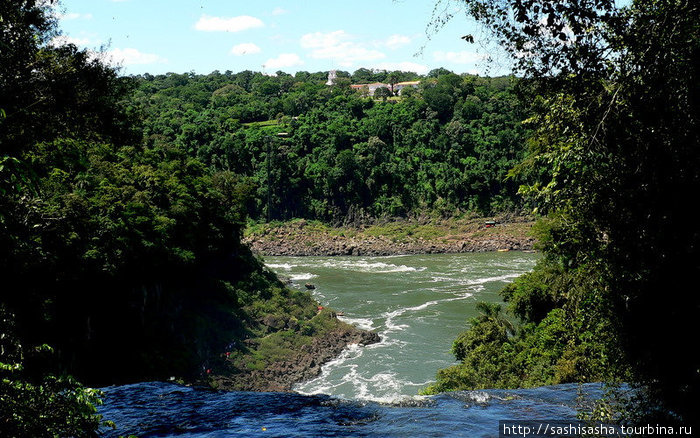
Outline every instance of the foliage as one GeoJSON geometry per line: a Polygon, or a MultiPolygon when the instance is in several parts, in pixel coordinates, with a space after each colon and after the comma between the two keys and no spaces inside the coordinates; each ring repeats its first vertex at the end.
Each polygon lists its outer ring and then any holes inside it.
{"type": "Polygon", "coordinates": [[[393,94],[391,90],[387,87],[379,87],[375,90],[374,97],[377,98],[381,98],[385,103],[387,99],[388,98],[394,95],[393,94]]]}
{"type": "Polygon", "coordinates": [[[241,369],[261,370],[277,362],[287,360],[305,347],[312,345],[314,338],[326,335],[340,327],[345,328],[349,327],[341,322],[326,309],[318,312],[316,304],[309,301],[303,316],[286,314],[282,312],[271,313],[274,318],[267,317],[267,321],[280,321],[277,330],[268,326],[263,326],[251,332],[249,343],[257,346],[253,348],[240,348],[230,356],[228,365],[241,369]],[[267,332],[273,330],[271,334],[267,332]]]}
{"type": "MultiPolygon", "coordinates": [[[[92,436],[101,422],[94,408],[100,393],[83,387],[72,376],[91,386],[176,376],[192,381],[202,378],[209,362],[217,360],[228,344],[239,343],[260,325],[259,319],[268,314],[291,314],[302,326],[315,316],[315,304],[308,293],[288,291],[239,241],[256,188],[255,181],[232,168],[208,167],[191,152],[207,134],[195,125],[185,126],[177,139],[144,133],[142,108],[133,105],[134,79],[124,77],[92,55],[69,44],[57,46],[49,43],[57,32],[51,3],[27,0],[0,4],[0,46],[3,56],[0,79],[0,259],[2,325],[0,329],[0,390],[3,431],[16,436],[92,436]],[[48,356],[40,356],[34,347],[55,352],[48,356]]],[[[214,97],[224,99],[243,85],[261,97],[279,93],[279,84],[258,76],[241,74],[240,81],[214,97]]],[[[240,128],[240,123],[225,119],[227,125],[240,128]]],[[[304,337],[299,327],[290,334],[304,337]]]]}
{"type": "Polygon", "coordinates": [[[99,390],[86,388],[69,376],[44,373],[47,368],[53,368],[50,362],[55,361],[52,349],[45,345],[29,348],[20,345],[14,333],[14,317],[0,306],[0,421],[3,426],[3,436],[12,437],[27,437],[84,436],[88,433],[95,433],[101,422],[108,426],[110,422],[102,422],[101,416],[97,415],[95,406],[101,403],[99,390]],[[39,368],[42,372],[36,373],[39,368]]]}
{"type": "MultiPolygon", "coordinates": [[[[248,176],[257,187],[254,204],[249,212],[253,218],[273,220],[299,217],[334,222],[352,222],[363,217],[402,216],[419,213],[453,216],[462,211],[476,211],[482,214],[518,209],[517,179],[507,179],[507,171],[524,157],[524,128],[520,122],[526,116],[513,91],[513,77],[485,78],[450,73],[423,80],[422,89],[408,97],[381,103],[339,86],[326,87],[324,75],[301,72],[295,75],[267,76],[253,72],[223,73],[214,72],[208,75],[174,74],[137,77],[139,87],[131,104],[144,113],[146,144],[153,145],[164,142],[176,145],[212,168],[248,176]],[[263,86],[276,91],[262,93],[263,86]]],[[[391,79],[408,79],[395,73],[391,79]]],[[[362,76],[362,68],[354,74],[362,76]]]]}
{"type": "MultiPolygon", "coordinates": [[[[578,307],[569,302],[562,306],[554,307],[542,313],[542,294],[526,294],[542,286],[540,272],[552,269],[540,261],[540,268],[520,279],[510,290],[519,295],[519,301],[510,304],[509,311],[517,313],[525,308],[523,322],[516,327],[500,313],[500,305],[479,303],[483,315],[470,321],[470,328],[464,332],[454,341],[452,352],[460,364],[438,371],[436,383],[427,388],[424,392],[431,394],[443,391],[471,389],[528,387],[575,382],[619,381],[629,378],[628,366],[624,361],[614,324],[610,323],[611,313],[601,314],[597,303],[577,303],[578,307]],[[540,310],[538,319],[526,319],[531,308],[540,310]],[[590,310],[588,314],[581,312],[579,308],[590,310]]],[[[559,279],[558,287],[551,288],[557,293],[577,294],[597,286],[583,274],[564,283],[559,279]],[[573,291],[566,286],[578,283],[578,289],[573,291]]]]}
{"type": "MultiPolygon", "coordinates": [[[[515,57],[517,67],[526,77],[523,90],[533,103],[531,154],[515,171],[529,182],[520,190],[537,204],[539,212],[550,216],[543,242],[547,262],[505,292],[519,315],[527,320],[538,320],[551,305],[548,315],[564,310],[575,323],[578,336],[597,340],[590,345],[608,360],[615,354],[632,367],[634,381],[644,384],[653,404],[687,422],[697,420],[692,407],[700,393],[699,365],[696,358],[685,353],[688,335],[697,332],[692,321],[699,305],[697,295],[684,279],[698,277],[700,267],[697,263],[700,233],[688,223],[689,200],[700,188],[698,141],[698,73],[696,57],[700,44],[698,3],[684,0],[637,1],[620,8],[611,1],[538,2],[487,0],[466,0],[467,13],[485,24],[515,57]]],[[[575,372],[576,380],[586,380],[591,374],[575,372]]],[[[609,368],[619,378],[622,369],[609,368]]]]}

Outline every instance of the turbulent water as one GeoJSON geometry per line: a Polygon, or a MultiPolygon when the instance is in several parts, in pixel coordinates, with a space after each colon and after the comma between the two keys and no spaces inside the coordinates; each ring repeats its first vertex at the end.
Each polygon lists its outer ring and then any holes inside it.
{"type": "Polygon", "coordinates": [[[520,420],[545,419],[572,420],[576,418],[576,409],[591,400],[603,396],[603,388],[596,384],[577,385],[573,384],[514,391],[499,390],[458,392],[414,399],[409,404],[384,404],[339,399],[324,395],[309,395],[281,393],[219,392],[156,382],[105,388],[105,404],[100,409],[100,413],[117,424],[117,430],[104,429],[106,437],[135,434],[141,437],[191,437],[203,438],[239,436],[298,437],[492,437],[499,437],[499,420],[520,420]]]}
{"type": "Polygon", "coordinates": [[[337,359],[325,365],[320,377],[296,386],[297,394],[234,392],[219,392],[156,382],[105,388],[105,403],[98,411],[118,426],[116,430],[103,430],[107,437],[134,434],[143,437],[299,436],[304,437],[337,436],[456,436],[483,437],[498,436],[498,421],[508,419],[574,419],[582,401],[598,398],[604,389],[599,385],[563,385],[522,390],[499,390],[459,392],[430,397],[418,396],[418,392],[432,381],[437,370],[455,363],[450,351],[452,340],[464,329],[469,318],[476,316],[475,305],[478,301],[499,301],[498,291],[508,282],[533,268],[537,254],[511,252],[499,253],[381,257],[267,257],[267,266],[302,288],[306,282],[315,284],[313,294],[320,303],[344,313],[343,319],[360,327],[377,331],[383,339],[380,343],[364,347],[350,347],[337,359]]]}
{"type": "Polygon", "coordinates": [[[319,302],[344,313],[340,318],[362,328],[378,331],[383,341],[366,347],[353,346],[345,351],[339,358],[324,366],[322,376],[294,388],[302,394],[327,394],[348,399],[393,402],[416,394],[434,379],[437,370],[456,363],[450,351],[454,338],[467,327],[467,320],[476,315],[475,304],[479,301],[499,301],[498,293],[507,282],[532,269],[538,254],[516,252],[496,253],[420,255],[389,257],[266,257],[267,266],[279,274],[290,278],[299,288],[310,282],[317,287],[311,292],[319,302]]]}

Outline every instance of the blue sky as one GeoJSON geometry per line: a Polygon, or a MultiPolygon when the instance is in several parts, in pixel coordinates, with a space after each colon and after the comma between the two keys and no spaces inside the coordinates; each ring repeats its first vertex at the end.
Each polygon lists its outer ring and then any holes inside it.
{"type": "Polygon", "coordinates": [[[281,70],[290,73],[302,70],[314,72],[335,68],[352,72],[360,67],[417,71],[423,74],[436,67],[445,67],[458,73],[500,74],[508,71],[506,64],[488,64],[485,59],[497,52],[482,46],[472,24],[460,14],[441,30],[427,38],[426,31],[435,3],[429,0],[418,1],[402,0],[307,1],[223,0],[63,0],[59,12],[63,40],[94,50],[104,47],[113,63],[121,65],[123,74],[185,72],[208,73],[215,70],[237,72],[246,69],[271,73],[281,70]],[[460,36],[475,32],[477,44],[465,43],[460,36]]]}

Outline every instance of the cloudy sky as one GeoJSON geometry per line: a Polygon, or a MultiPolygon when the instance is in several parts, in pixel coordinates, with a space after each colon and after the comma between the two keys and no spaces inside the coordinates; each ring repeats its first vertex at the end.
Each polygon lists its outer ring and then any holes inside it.
{"type": "Polygon", "coordinates": [[[197,0],[63,0],[59,13],[63,35],[59,41],[67,41],[92,49],[104,48],[113,62],[122,65],[124,74],[183,72],[209,73],[214,70],[238,72],[246,69],[271,73],[281,70],[290,73],[301,70],[324,71],[332,68],[353,71],[361,67],[392,70],[397,69],[426,73],[435,67],[445,67],[458,73],[500,74],[507,71],[507,65],[485,63],[485,58],[496,53],[479,44],[479,35],[461,13],[439,32],[426,32],[436,2],[429,0],[372,0],[337,1],[197,0]],[[472,33],[477,37],[477,44],[469,44],[459,37],[472,33]]]}

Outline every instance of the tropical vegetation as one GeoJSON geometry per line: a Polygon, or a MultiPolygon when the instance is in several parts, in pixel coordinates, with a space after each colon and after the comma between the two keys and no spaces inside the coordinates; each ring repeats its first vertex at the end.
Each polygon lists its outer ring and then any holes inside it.
{"type": "Polygon", "coordinates": [[[485,78],[437,69],[424,76],[403,72],[341,71],[330,87],[325,72],[266,75],[256,72],[122,76],[93,53],[53,41],[58,32],[50,1],[23,0],[0,3],[0,274],[0,425],[9,436],[77,436],[94,434],[102,422],[95,409],[100,393],[84,386],[177,376],[206,382],[206,370],[229,351],[241,366],[264,367],[270,356],[292,350],[334,326],[328,312],[320,312],[308,294],[286,289],[240,241],[246,223],[304,218],[324,224],[362,222],[370,218],[427,214],[445,217],[531,209],[542,218],[536,228],[542,257],[536,268],[503,290],[506,312],[497,304],[479,304],[481,313],[455,341],[452,350],[459,364],[442,371],[427,392],[490,387],[511,388],[555,383],[606,380],[638,383],[646,398],[645,415],[693,423],[700,387],[700,363],[692,352],[699,295],[685,281],[699,276],[700,233],[687,214],[700,188],[698,136],[698,50],[700,46],[700,6],[692,0],[637,0],[620,7],[612,0],[533,1],[521,0],[464,0],[463,6],[514,57],[515,76],[485,78]],[[373,97],[352,89],[349,84],[395,83],[417,79],[420,87],[373,97]],[[248,347],[243,339],[267,337],[263,351],[248,347]]]}
{"type": "Polygon", "coordinates": [[[522,205],[517,196],[517,180],[507,178],[507,172],[524,158],[525,110],[513,91],[517,81],[512,77],[486,78],[469,75],[458,75],[441,68],[432,71],[425,77],[403,72],[375,73],[370,76],[365,68],[351,74],[340,71],[334,85],[326,86],[326,73],[299,72],[292,76],[279,71],[275,77],[248,71],[236,73],[142,75],[135,78],[137,88],[129,104],[144,114],[144,140],[147,145],[173,144],[212,169],[232,172],[248,179],[255,187],[249,213],[254,220],[316,219],[336,224],[365,217],[403,217],[424,213],[447,217],[466,212],[481,214],[520,210],[522,205]],[[400,97],[385,102],[375,94],[374,99],[350,88],[349,84],[377,80],[395,81],[406,79],[421,80],[419,89],[403,89],[400,97]]]}
{"type": "Polygon", "coordinates": [[[533,103],[528,157],[513,170],[527,180],[520,190],[543,216],[539,236],[543,257],[535,270],[504,290],[503,297],[522,323],[511,337],[496,309],[488,309],[454,345],[454,351],[461,364],[439,373],[436,390],[494,385],[504,387],[574,381],[621,379],[641,385],[646,416],[697,423],[696,409],[700,388],[700,362],[687,349],[698,332],[694,319],[700,306],[699,297],[691,283],[700,273],[698,258],[700,231],[692,225],[690,201],[700,189],[700,164],[698,118],[698,51],[700,47],[700,4],[687,0],[636,0],[622,6],[607,0],[559,2],[465,0],[465,11],[490,31],[493,38],[512,54],[526,94],[533,103]]]}

